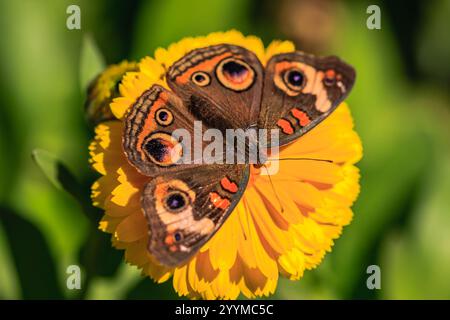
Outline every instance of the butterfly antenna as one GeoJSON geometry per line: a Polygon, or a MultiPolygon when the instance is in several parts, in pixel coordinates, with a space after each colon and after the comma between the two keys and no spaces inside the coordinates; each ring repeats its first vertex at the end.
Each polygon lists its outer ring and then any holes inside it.
{"type": "Polygon", "coordinates": [[[282,213],[284,212],[284,208],[278,195],[272,181],[271,176],[267,167],[265,164],[262,164],[262,165],[265,169],[267,173],[267,175],[269,179],[270,184],[274,192],[276,198],[279,203],[280,208],[282,213]]]}

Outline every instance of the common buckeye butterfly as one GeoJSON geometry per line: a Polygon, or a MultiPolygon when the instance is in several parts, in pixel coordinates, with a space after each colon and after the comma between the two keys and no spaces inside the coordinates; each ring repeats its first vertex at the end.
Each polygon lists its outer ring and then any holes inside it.
{"type": "Polygon", "coordinates": [[[123,135],[123,148],[128,161],[141,173],[151,178],[145,187],[141,196],[142,207],[149,226],[149,237],[148,250],[162,265],[177,266],[187,261],[217,232],[239,201],[246,187],[249,178],[250,164],[208,164],[180,163],[175,160],[183,155],[183,145],[171,134],[177,129],[183,128],[194,134],[194,121],[202,121],[204,129],[215,128],[221,130],[254,127],[268,129],[279,129],[280,134],[279,145],[283,146],[302,136],[327,117],[347,96],[355,81],[355,72],[353,68],[336,57],[317,57],[300,52],[283,53],[273,56],[264,67],[253,52],[238,46],[223,44],[193,50],[172,65],[167,71],[166,80],[170,90],[155,84],[140,96],[130,109],[126,117],[123,135]]]}

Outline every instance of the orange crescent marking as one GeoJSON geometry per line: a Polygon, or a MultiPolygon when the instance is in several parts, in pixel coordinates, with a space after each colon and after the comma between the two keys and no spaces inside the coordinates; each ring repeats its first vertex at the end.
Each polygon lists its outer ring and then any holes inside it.
{"type": "Polygon", "coordinates": [[[285,119],[281,119],[279,120],[278,120],[277,124],[282,130],[285,134],[289,135],[294,133],[294,130],[291,123],[287,120],[285,119]]]}
{"type": "Polygon", "coordinates": [[[222,198],[219,194],[215,192],[211,192],[210,195],[210,200],[215,207],[218,208],[225,210],[226,209],[230,206],[231,203],[230,203],[229,199],[225,198],[222,198]]]}
{"type": "Polygon", "coordinates": [[[291,110],[291,114],[298,120],[301,126],[305,126],[309,124],[311,120],[310,119],[307,114],[300,110],[296,108],[295,108],[291,110]]]}
{"type": "Polygon", "coordinates": [[[154,113],[157,112],[155,111],[166,104],[168,100],[168,96],[166,92],[161,92],[158,98],[153,104],[151,107],[147,117],[142,128],[142,130],[139,135],[136,147],[138,152],[142,153],[142,143],[146,136],[147,136],[157,128],[155,121],[153,121],[154,117],[154,113]]]}
{"type": "Polygon", "coordinates": [[[334,70],[330,69],[325,72],[325,76],[328,78],[334,78],[336,76],[336,72],[334,70]]]}
{"type": "Polygon", "coordinates": [[[280,61],[282,62],[278,62],[275,66],[275,70],[277,74],[281,74],[284,71],[291,68],[292,67],[297,65],[298,64],[294,62],[284,61],[280,61]]]}
{"type": "Polygon", "coordinates": [[[225,177],[221,179],[221,182],[220,182],[223,189],[231,193],[236,193],[238,190],[238,185],[232,181],[227,177],[225,177]]]}
{"type": "Polygon", "coordinates": [[[174,244],[174,240],[172,235],[171,234],[167,236],[166,235],[165,242],[167,245],[171,245],[174,244]]]}

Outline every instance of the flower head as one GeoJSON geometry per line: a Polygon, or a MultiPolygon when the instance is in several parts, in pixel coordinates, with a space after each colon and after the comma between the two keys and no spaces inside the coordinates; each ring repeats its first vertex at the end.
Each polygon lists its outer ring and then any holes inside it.
{"type": "Polygon", "coordinates": [[[125,250],[125,260],[141,269],[143,273],[158,282],[168,281],[172,276],[174,288],[179,295],[209,299],[224,298],[235,299],[241,294],[250,298],[274,294],[280,274],[292,280],[300,279],[305,271],[317,267],[326,253],[331,250],[334,241],[352,218],[351,206],[359,193],[359,171],[354,165],[362,156],[361,140],[353,129],[353,122],[348,108],[344,103],[330,116],[310,132],[293,143],[280,149],[280,158],[315,158],[333,160],[329,162],[308,160],[298,161],[280,161],[278,174],[272,176],[260,175],[261,169],[252,168],[250,180],[241,200],[218,232],[200,250],[194,257],[184,264],[174,268],[169,268],[160,264],[147,250],[148,234],[147,223],[141,208],[140,195],[149,178],[140,174],[127,160],[123,153],[121,145],[124,114],[140,95],[154,84],[159,84],[167,88],[165,73],[172,64],[193,49],[223,43],[238,45],[248,49],[255,53],[263,64],[274,54],[296,50],[291,42],[274,41],[265,49],[260,39],[252,36],[244,36],[235,30],[223,33],[213,33],[205,37],[187,38],[171,45],[166,49],[157,49],[153,58],[147,57],[141,60],[136,71],[126,73],[119,86],[120,96],[114,99],[110,106],[116,120],[101,123],[96,128],[96,136],[90,147],[92,166],[102,175],[92,186],[92,202],[106,211],[100,223],[100,229],[112,234],[112,242],[116,248],[125,250]]]}
{"type": "Polygon", "coordinates": [[[87,90],[88,98],[85,105],[86,111],[86,116],[89,121],[93,123],[97,123],[108,120],[111,120],[115,118],[109,106],[113,99],[120,95],[119,88],[120,81],[127,72],[138,71],[137,63],[133,62],[123,61],[121,63],[109,66],[91,82],[87,90]]]}

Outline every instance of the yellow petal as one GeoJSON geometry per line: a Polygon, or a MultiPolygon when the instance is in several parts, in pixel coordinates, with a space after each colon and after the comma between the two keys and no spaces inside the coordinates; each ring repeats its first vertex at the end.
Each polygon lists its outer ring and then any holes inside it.
{"type": "Polygon", "coordinates": [[[273,40],[269,45],[266,50],[265,55],[264,64],[273,56],[277,54],[285,53],[295,51],[295,45],[290,41],[285,41],[273,40]]]}
{"type": "Polygon", "coordinates": [[[237,223],[237,217],[235,216],[236,212],[233,212],[227,220],[222,227],[210,241],[208,245],[209,249],[209,254],[211,263],[214,269],[229,270],[234,264],[236,258],[238,247],[238,236],[236,230],[238,230],[239,226],[237,223]]]}
{"type": "Polygon", "coordinates": [[[116,230],[116,235],[117,239],[123,242],[133,242],[143,238],[147,235],[148,229],[147,222],[141,210],[140,210],[126,217],[117,225],[116,230]]]}
{"type": "Polygon", "coordinates": [[[264,237],[267,242],[270,246],[274,250],[279,254],[284,252],[290,249],[292,245],[292,240],[287,232],[280,229],[277,225],[272,219],[264,204],[252,187],[247,190],[246,200],[248,198],[252,199],[248,201],[248,208],[259,231],[260,237],[264,237]]]}

